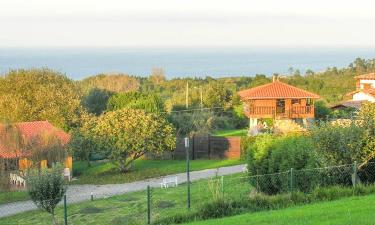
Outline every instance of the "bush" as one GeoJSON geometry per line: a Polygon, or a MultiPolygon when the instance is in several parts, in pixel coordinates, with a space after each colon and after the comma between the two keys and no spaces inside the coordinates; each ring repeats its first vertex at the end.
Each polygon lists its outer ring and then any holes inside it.
{"type": "Polygon", "coordinates": [[[250,148],[250,147],[254,142],[256,138],[252,136],[241,136],[241,145],[240,143],[241,151],[241,159],[246,159],[244,158],[248,157],[248,152],[250,148]]]}
{"type": "Polygon", "coordinates": [[[26,180],[28,192],[32,201],[34,202],[37,207],[51,214],[53,220],[53,224],[58,224],[55,215],[55,208],[59,202],[60,202],[66,191],[66,188],[62,174],[62,170],[60,166],[54,166],[51,171],[46,169],[41,171],[33,170],[35,171],[30,171],[26,180]]]}
{"type": "Polygon", "coordinates": [[[321,124],[313,129],[312,128],[311,136],[313,140],[314,146],[318,153],[326,159],[330,165],[334,165],[351,164],[355,161],[361,162],[364,157],[363,149],[364,145],[362,138],[364,134],[364,129],[354,123],[350,123],[346,125],[340,124],[334,124],[327,122],[321,124]]]}
{"type": "MultiPolygon", "coordinates": [[[[301,170],[319,167],[321,166],[323,161],[316,153],[313,146],[312,140],[308,137],[300,135],[286,136],[277,137],[270,135],[263,135],[258,137],[250,147],[248,169],[249,167],[250,179],[251,183],[258,189],[256,190],[269,194],[273,194],[290,191],[290,173],[288,172],[292,168],[296,170],[301,170]],[[278,172],[278,175],[263,175],[264,174],[273,174],[278,172]],[[256,175],[262,175],[264,176],[254,176],[256,175]]],[[[299,171],[298,178],[293,181],[294,190],[308,191],[319,176],[307,172],[299,171]]]]}

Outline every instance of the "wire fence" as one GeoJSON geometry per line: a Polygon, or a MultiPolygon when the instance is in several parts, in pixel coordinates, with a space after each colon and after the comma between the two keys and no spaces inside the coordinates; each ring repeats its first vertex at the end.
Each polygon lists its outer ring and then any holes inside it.
{"type": "MultiPolygon", "coordinates": [[[[181,216],[181,222],[185,215],[196,215],[205,209],[205,205],[220,199],[226,199],[234,201],[246,199],[250,199],[257,194],[261,193],[265,196],[289,195],[293,193],[302,193],[307,195],[313,193],[316,189],[340,186],[351,189],[354,187],[372,185],[375,181],[375,163],[369,163],[360,168],[355,164],[298,170],[292,168],[286,171],[271,174],[255,175],[250,175],[246,172],[222,176],[215,176],[208,179],[197,180],[190,183],[190,196],[188,189],[188,183],[178,183],[171,182],[165,185],[155,183],[134,192],[119,191],[117,195],[101,193],[74,194],[71,190],[65,198],[50,200],[60,202],[54,213],[58,224],[166,224],[170,221],[177,223],[181,216]]],[[[0,224],[53,224],[52,216],[48,213],[37,208],[32,201],[21,201],[12,203],[0,204],[0,224]]]]}

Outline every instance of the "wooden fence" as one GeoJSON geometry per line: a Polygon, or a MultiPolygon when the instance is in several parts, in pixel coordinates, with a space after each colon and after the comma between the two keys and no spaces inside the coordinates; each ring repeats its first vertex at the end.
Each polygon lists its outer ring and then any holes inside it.
{"type": "MultiPolygon", "coordinates": [[[[241,137],[222,137],[206,135],[194,135],[190,140],[189,153],[190,159],[239,159],[241,155],[241,137]]],[[[184,138],[177,138],[176,143],[176,149],[172,152],[166,152],[158,156],[154,155],[146,154],[146,158],[161,159],[186,159],[186,150],[184,144],[184,138]]]]}

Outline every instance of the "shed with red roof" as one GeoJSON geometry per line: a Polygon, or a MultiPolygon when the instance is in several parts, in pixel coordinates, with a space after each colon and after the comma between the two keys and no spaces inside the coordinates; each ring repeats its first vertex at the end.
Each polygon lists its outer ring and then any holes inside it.
{"type": "Polygon", "coordinates": [[[12,124],[0,124],[0,158],[3,163],[0,166],[4,170],[23,170],[33,165],[39,164],[42,168],[55,162],[47,162],[47,159],[42,158],[45,155],[49,154],[41,151],[50,149],[47,145],[58,144],[64,152],[60,153],[67,167],[71,169],[72,165],[71,160],[67,153],[66,147],[70,140],[70,135],[62,130],[55,127],[47,121],[36,121],[32,122],[24,122],[12,124]],[[39,154],[38,160],[34,162],[36,160],[31,160],[35,154],[39,154]],[[40,151],[35,151],[36,149],[40,151]]]}

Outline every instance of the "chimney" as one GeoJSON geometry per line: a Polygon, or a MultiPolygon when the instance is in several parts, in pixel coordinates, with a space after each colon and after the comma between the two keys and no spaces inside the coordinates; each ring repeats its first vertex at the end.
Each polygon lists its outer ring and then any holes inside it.
{"type": "Polygon", "coordinates": [[[278,81],[278,76],[279,75],[275,74],[273,76],[273,82],[278,81]]]}

